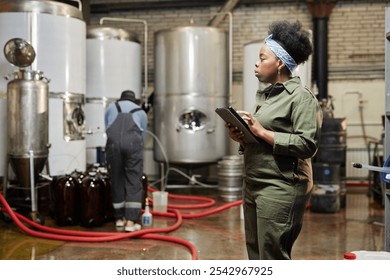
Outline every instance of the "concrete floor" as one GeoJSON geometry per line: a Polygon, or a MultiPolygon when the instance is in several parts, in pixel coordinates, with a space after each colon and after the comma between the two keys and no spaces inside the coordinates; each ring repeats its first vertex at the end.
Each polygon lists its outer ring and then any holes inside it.
{"type": "MultiPolygon", "coordinates": [[[[345,206],[335,213],[317,213],[308,209],[305,216],[303,229],[293,249],[293,259],[300,260],[342,260],[345,252],[356,250],[384,251],[384,210],[382,206],[374,202],[367,194],[367,187],[348,188],[345,200],[345,206]]],[[[124,233],[117,233],[122,235],[120,240],[108,242],[67,242],[34,237],[21,231],[15,224],[0,218],[0,259],[7,260],[49,259],[64,260],[189,260],[194,256],[188,247],[178,243],[137,237],[133,238],[122,238],[124,233]]],[[[240,206],[235,206],[207,216],[196,218],[184,218],[179,228],[169,233],[158,233],[159,236],[169,236],[190,242],[196,249],[197,259],[204,260],[243,260],[247,259],[245,246],[243,221],[240,214],[240,206]]],[[[192,210],[180,210],[182,214],[195,213],[202,213],[227,204],[219,199],[216,190],[196,188],[167,190],[171,193],[193,195],[212,198],[216,200],[216,204],[212,207],[192,210]]],[[[107,222],[102,227],[84,228],[80,226],[60,227],[62,229],[72,229],[93,232],[117,232],[113,222],[107,222]]],[[[175,223],[177,219],[153,215],[153,228],[165,228],[175,223]]],[[[45,226],[58,227],[48,214],[45,218],[45,226]]],[[[176,200],[169,200],[170,204],[177,204],[190,203],[176,200]]]]}

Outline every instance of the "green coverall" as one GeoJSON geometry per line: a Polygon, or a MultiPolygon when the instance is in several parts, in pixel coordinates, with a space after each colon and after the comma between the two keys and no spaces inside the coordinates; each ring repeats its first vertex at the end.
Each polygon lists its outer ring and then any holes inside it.
{"type": "Polygon", "coordinates": [[[261,259],[265,260],[290,259],[292,247],[301,230],[303,217],[313,184],[311,159],[317,151],[322,121],[322,111],[315,96],[309,90],[302,86],[299,77],[295,77],[282,84],[272,85],[263,90],[256,93],[256,108],[252,115],[267,129],[275,132],[275,142],[273,146],[263,141],[256,143],[247,143],[244,150],[245,171],[243,192],[246,242],[249,259],[261,259]]]}

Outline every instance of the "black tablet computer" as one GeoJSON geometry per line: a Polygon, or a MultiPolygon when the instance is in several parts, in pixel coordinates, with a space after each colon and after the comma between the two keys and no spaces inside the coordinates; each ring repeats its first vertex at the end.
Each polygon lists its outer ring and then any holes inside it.
{"type": "Polygon", "coordinates": [[[228,107],[224,107],[216,108],[215,111],[226,123],[229,123],[239,128],[244,134],[244,141],[247,143],[256,143],[260,141],[261,141],[258,137],[254,135],[252,131],[249,129],[248,125],[242,117],[238,114],[236,110],[230,106],[228,107]]]}

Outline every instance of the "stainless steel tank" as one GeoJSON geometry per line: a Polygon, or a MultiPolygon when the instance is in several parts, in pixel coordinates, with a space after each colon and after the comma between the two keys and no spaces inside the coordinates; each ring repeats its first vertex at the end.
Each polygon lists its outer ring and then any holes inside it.
{"type": "Polygon", "coordinates": [[[161,143],[154,143],[154,158],[158,161],[167,161],[179,164],[202,164],[215,162],[226,154],[227,146],[227,136],[223,121],[215,113],[215,107],[227,106],[229,93],[229,74],[228,37],[225,31],[212,27],[206,27],[188,26],[156,31],[154,41],[155,75],[154,112],[154,125],[155,133],[161,143]]]}
{"type": "MultiPolygon", "coordinates": [[[[84,98],[86,85],[86,24],[83,20],[81,8],[57,1],[37,0],[0,0],[0,47],[11,38],[17,37],[27,40],[34,48],[36,52],[36,57],[30,69],[43,71],[47,77],[50,77],[50,93],[66,96],[66,100],[77,94],[84,98]]],[[[67,121],[68,114],[59,114],[65,106],[61,100],[51,98],[49,94],[49,141],[51,145],[48,161],[50,166],[50,175],[55,176],[68,173],[75,169],[86,170],[85,138],[80,136],[70,140],[64,132],[67,128],[62,124],[67,121]]],[[[0,56],[0,75],[4,76],[12,72],[14,68],[4,61],[4,57],[0,56]]],[[[0,94],[6,91],[7,84],[4,79],[0,79],[0,94]]],[[[1,152],[6,149],[6,143],[0,142],[0,158],[6,157],[1,152]]],[[[2,161],[0,161],[0,176],[4,169],[1,165],[2,161]]]]}
{"type": "Polygon", "coordinates": [[[7,128],[8,132],[7,143],[8,159],[16,176],[23,187],[30,188],[30,173],[31,169],[29,160],[33,157],[35,182],[38,178],[38,174],[42,171],[48,157],[48,83],[40,71],[33,71],[19,70],[14,73],[14,79],[8,83],[7,98],[7,109],[8,123],[7,128]]]}
{"type": "Polygon", "coordinates": [[[92,164],[98,162],[100,157],[100,152],[105,146],[107,138],[105,131],[104,114],[108,105],[118,99],[122,91],[127,90],[132,90],[135,94],[137,99],[141,99],[141,45],[136,35],[130,31],[120,28],[98,25],[100,26],[89,26],[87,30],[87,49],[86,104],[85,108],[86,114],[86,128],[91,130],[92,134],[86,136],[87,156],[87,163],[92,164]]]}
{"type": "Polygon", "coordinates": [[[86,43],[87,47],[87,88],[86,97],[97,98],[111,98],[118,99],[122,91],[127,90],[132,90],[135,94],[137,99],[141,99],[141,81],[142,71],[141,62],[141,45],[136,34],[122,28],[118,28],[107,26],[89,26],[87,30],[87,39],[86,43]]]}
{"type": "MultiPolygon", "coordinates": [[[[0,46],[3,46],[9,39],[17,37],[27,40],[34,48],[36,52],[36,57],[32,65],[32,69],[43,71],[51,80],[49,89],[53,92],[64,92],[85,93],[85,56],[86,24],[83,20],[82,11],[74,6],[56,1],[38,0],[0,0],[0,46]]],[[[0,57],[0,75],[4,76],[13,71],[13,67],[8,64],[3,57],[0,57]]],[[[7,84],[4,80],[0,79],[0,90],[5,90],[7,84]]]]}

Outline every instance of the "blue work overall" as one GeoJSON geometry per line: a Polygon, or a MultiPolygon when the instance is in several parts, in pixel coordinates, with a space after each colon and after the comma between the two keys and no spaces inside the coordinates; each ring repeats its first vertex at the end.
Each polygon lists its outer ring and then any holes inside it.
{"type": "Polygon", "coordinates": [[[143,155],[143,142],[142,133],[140,129],[134,121],[132,115],[135,111],[142,110],[141,108],[134,109],[127,113],[123,113],[117,101],[116,104],[118,114],[115,120],[107,130],[106,156],[112,185],[112,199],[115,218],[124,218],[135,222],[139,219],[141,211],[142,189],[143,155]]]}

